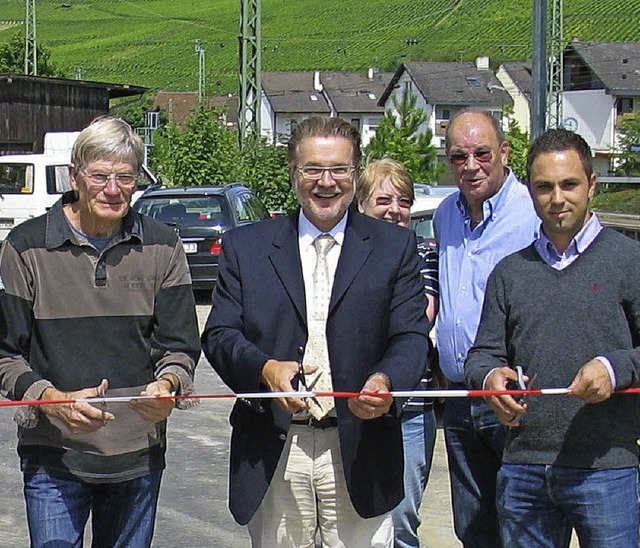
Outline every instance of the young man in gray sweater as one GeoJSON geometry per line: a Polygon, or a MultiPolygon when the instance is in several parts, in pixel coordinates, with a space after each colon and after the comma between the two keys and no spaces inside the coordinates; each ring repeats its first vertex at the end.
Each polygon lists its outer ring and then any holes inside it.
{"type": "Polygon", "coordinates": [[[497,502],[503,546],[550,547],[569,546],[571,531],[575,529],[582,547],[638,547],[638,437],[640,433],[639,396],[613,394],[614,389],[640,385],[640,277],[635,274],[640,260],[640,244],[602,226],[588,206],[597,188],[588,144],[578,135],[561,129],[547,131],[532,144],[527,161],[528,187],[542,225],[541,236],[531,246],[502,260],[490,275],[478,335],[465,363],[466,382],[474,388],[505,389],[518,378],[513,368],[521,365],[527,378],[535,382],[535,387],[570,387],[569,396],[539,396],[523,402],[507,395],[487,398],[501,422],[510,427],[497,486],[497,502]]]}

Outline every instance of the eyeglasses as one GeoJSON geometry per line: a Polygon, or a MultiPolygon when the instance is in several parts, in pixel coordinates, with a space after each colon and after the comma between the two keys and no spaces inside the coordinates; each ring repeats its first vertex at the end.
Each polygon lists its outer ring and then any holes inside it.
{"type": "Polygon", "coordinates": [[[355,170],[355,166],[347,165],[340,165],[338,166],[332,166],[328,167],[318,166],[296,166],[297,171],[300,172],[303,178],[310,181],[316,181],[321,179],[325,171],[328,171],[333,179],[337,181],[349,179],[355,170]]]}
{"type": "Polygon", "coordinates": [[[453,153],[449,155],[449,161],[454,165],[458,166],[465,165],[467,162],[469,157],[473,157],[477,162],[482,163],[487,163],[491,161],[493,156],[492,150],[482,150],[472,153],[453,153]]]}
{"type": "Polygon", "coordinates": [[[86,176],[94,187],[99,187],[104,188],[113,177],[119,187],[127,189],[135,186],[137,179],[136,175],[128,173],[124,173],[120,174],[111,172],[112,173],[89,172],[82,168],[81,170],[86,176]]]}
{"type": "Polygon", "coordinates": [[[411,199],[407,197],[378,196],[374,198],[375,206],[381,206],[386,207],[390,206],[394,201],[400,209],[410,209],[413,203],[411,199]]]}

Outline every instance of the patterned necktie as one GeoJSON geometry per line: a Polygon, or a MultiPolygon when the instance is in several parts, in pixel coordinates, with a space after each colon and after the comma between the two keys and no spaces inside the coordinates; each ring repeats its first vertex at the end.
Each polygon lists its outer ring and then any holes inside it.
{"type": "MultiPolygon", "coordinates": [[[[313,365],[319,367],[315,372],[307,376],[307,384],[313,392],[329,392],[333,391],[326,338],[326,322],[331,292],[331,285],[328,267],[327,254],[336,241],[330,234],[322,234],[314,240],[314,247],[316,251],[316,263],[313,274],[313,294],[311,310],[307,313],[308,338],[303,361],[303,365],[313,365]]],[[[309,413],[318,420],[323,417],[335,407],[334,397],[309,398],[309,413]]]]}

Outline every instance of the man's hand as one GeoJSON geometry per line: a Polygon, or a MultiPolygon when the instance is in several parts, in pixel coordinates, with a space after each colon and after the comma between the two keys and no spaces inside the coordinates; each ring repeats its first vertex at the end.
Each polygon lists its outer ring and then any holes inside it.
{"type": "Polygon", "coordinates": [[[570,395],[590,403],[599,403],[609,398],[613,392],[610,375],[603,363],[596,359],[593,359],[588,362],[579,370],[570,386],[568,387],[570,395]]]}
{"type": "MultiPolygon", "coordinates": [[[[519,425],[518,417],[527,411],[526,404],[522,405],[510,395],[503,395],[501,396],[490,396],[485,398],[496,414],[501,423],[511,427],[519,425]]],[[[508,367],[500,367],[490,372],[486,378],[484,385],[484,389],[489,390],[507,390],[511,382],[517,383],[518,377],[517,372],[508,367]]],[[[528,377],[524,376],[524,380],[529,381],[528,377]]]]}
{"type": "MultiPolygon", "coordinates": [[[[146,421],[156,423],[163,421],[170,415],[175,405],[175,399],[164,398],[162,399],[148,399],[131,401],[129,405],[146,421]]],[[[141,393],[141,395],[156,396],[171,396],[173,391],[177,391],[179,387],[179,379],[173,373],[165,373],[162,377],[148,385],[141,393]]]]}
{"type": "MultiPolygon", "coordinates": [[[[262,381],[271,392],[290,392],[295,391],[291,382],[295,379],[299,372],[299,366],[298,362],[292,361],[281,361],[270,359],[264,364],[262,372],[262,381]]],[[[309,409],[307,404],[302,398],[277,398],[276,402],[285,412],[293,414],[304,409],[309,409]]],[[[306,366],[304,370],[305,374],[309,374],[315,372],[317,367],[306,366]]]]}
{"type": "Polygon", "coordinates": [[[354,415],[363,420],[368,420],[377,418],[387,413],[391,407],[393,399],[389,394],[390,386],[388,377],[380,373],[376,373],[371,375],[362,388],[360,392],[376,393],[381,396],[361,395],[357,397],[349,398],[348,403],[349,408],[354,415]]]}
{"type": "MultiPolygon", "coordinates": [[[[43,404],[39,408],[43,413],[58,419],[74,434],[85,434],[97,431],[108,422],[115,419],[113,414],[105,410],[97,408],[90,404],[82,402],[75,402],[68,404],[43,404]]],[[[97,387],[83,389],[78,391],[65,393],[51,387],[44,390],[40,398],[42,400],[62,400],[104,397],[108,388],[108,381],[104,378],[97,387]]]]}

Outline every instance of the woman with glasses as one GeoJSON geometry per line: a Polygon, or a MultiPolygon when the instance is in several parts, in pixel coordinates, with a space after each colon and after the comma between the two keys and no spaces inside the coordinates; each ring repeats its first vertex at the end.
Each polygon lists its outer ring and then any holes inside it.
{"type": "MultiPolygon", "coordinates": [[[[432,401],[414,397],[404,403],[402,414],[402,426],[405,462],[404,476],[405,498],[391,513],[395,532],[395,547],[418,547],[419,510],[430,472],[436,432],[436,424],[432,401]]],[[[410,176],[401,163],[389,158],[385,158],[370,163],[361,173],[356,197],[359,210],[366,215],[408,228],[410,224],[410,210],[414,200],[414,186],[410,176]]],[[[435,320],[438,306],[438,263],[437,250],[428,242],[419,242],[418,251],[421,262],[421,272],[428,303],[425,311],[431,328],[435,320]]],[[[417,389],[429,388],[431,384],[431,372],[429,364],[417,389]]]]}

